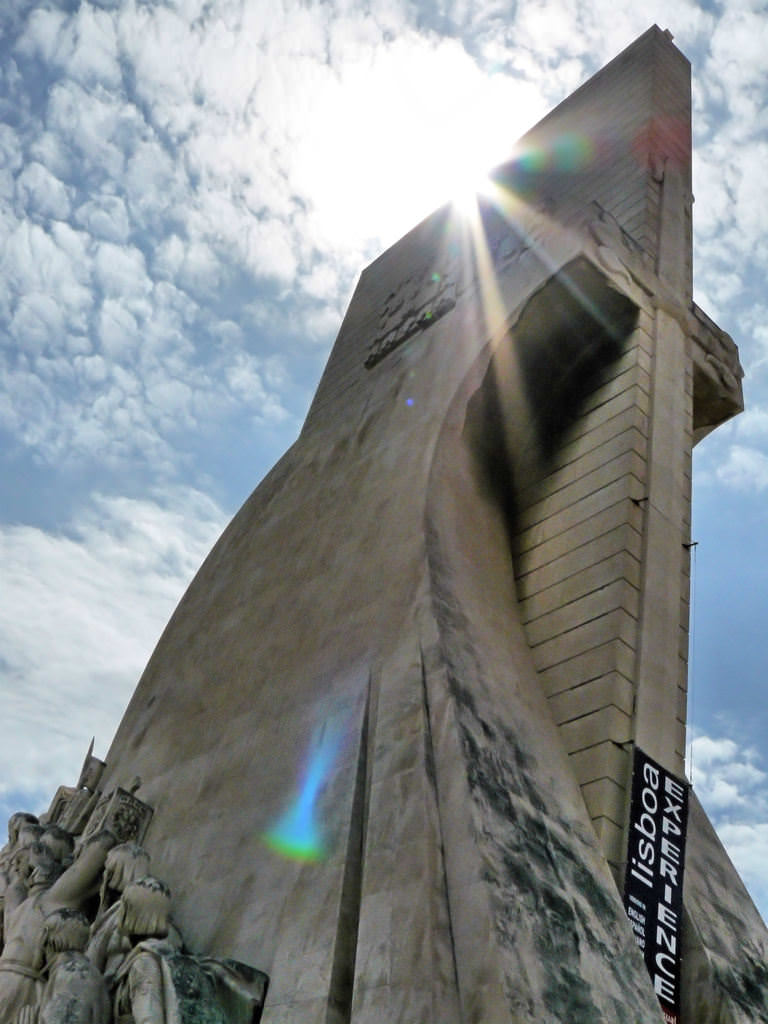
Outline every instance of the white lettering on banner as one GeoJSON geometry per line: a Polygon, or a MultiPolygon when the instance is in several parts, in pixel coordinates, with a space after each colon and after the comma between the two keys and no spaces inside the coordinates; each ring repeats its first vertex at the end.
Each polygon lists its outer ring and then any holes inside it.
{"type": "Polygon", "coordinates": [[[677,1024],[679,1009],[680,942],[685,833],[687,818],[687,787],[636,747],[633,775],[625,895],[625,907],[636,941],[641,949],[666,1021],[677,1024]]]}

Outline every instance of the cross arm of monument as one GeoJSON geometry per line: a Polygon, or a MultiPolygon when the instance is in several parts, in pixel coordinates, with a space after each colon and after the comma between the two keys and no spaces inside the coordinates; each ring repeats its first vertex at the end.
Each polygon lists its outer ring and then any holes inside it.
{"type": "Polygon", "coordinates": [[[742,386],[743,370],[740,363],[737,346],[729,335],[720,329],[694,302],[691,308],[691,329],[693,369],[694,402],[693,409],[694,445],[716,427],[744,409],[742,386]]]}

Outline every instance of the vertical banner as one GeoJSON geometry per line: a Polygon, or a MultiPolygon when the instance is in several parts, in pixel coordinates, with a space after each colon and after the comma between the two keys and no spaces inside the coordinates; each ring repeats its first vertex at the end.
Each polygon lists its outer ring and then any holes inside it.
{"type": "Polygon", "coordinates": [[[624,904],[637,941],[641,949],[667,1024],[679,1024],[683,876],[688,808],[688,783],[676,777],[635,746],[632,784],[624,904]]]}

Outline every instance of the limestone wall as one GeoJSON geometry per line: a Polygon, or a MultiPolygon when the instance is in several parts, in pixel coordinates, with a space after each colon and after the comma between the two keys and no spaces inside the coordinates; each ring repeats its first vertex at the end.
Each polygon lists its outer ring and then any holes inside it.
{"type": "Polygon", "coordinates": [[[597,831],[615,868],[621,865],[632,739],[641,580],[651,358],[650,319],[645,311],[622,356],[604,372],[605,379],[591,395],[543,479],[525,493],[513,545],[521,616],[548,704],[597,831]]]}

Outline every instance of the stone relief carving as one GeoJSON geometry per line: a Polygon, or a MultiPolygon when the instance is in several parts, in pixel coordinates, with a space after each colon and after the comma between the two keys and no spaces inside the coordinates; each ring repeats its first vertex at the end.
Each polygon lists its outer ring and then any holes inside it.
{"type": "MultiPolygon", "coordinates": [[[[388,296],[384,304],[376,333],[370,343],[364,365],[370,370],[391,352],[435,323],[454,308],[458,300],[468,287],[477,281],[479,267],[476,255],[470,248],[463,251],[459,243],[446,244],[438,264],[402,281],[388,296]]],[[[551,227],[551,201],[544,201],[535,208],[528,208],[515,214],[513,218],[487,204],[481,211],[483,242],[492,269],[498,274],[539,251],[551,227]]]]}
{"type": "Polygon", "coordinates": [[[153,811],[134,792],[117,787],[104,796],[96,790],[105,765],[93,757],[90,748],[78,786],[70,789],[70,799],[60,800],[62,786],[41,823],[32,814],[15,813],[8,822],[8,842],[0,851],[0,1024],[259,1024],[269,980],[264,972],[232,959],[197,956],[189,951],[171,916],[171,892],[164,882],[150,874],[150,855],[135,840],[145,834],[153,811]],[[72,807],[71,795],[84,792],[98,797],[87,822],[55,812],[72,807]],[[59,823],[71,819],[82,829],[79,839],[59,823]]]}
{"type": "Polygon", "coordinates": [[[101,829],[108,829],[121,842],[135,841],[141,842],[149,825],[153,809],[137,798],[134,794],[117,786],[114,790],[99,799],[83,831],[83,836],[86,838],[101,829]]]}
{"type": "Polygon", "coordinates": [[[456,284],[454,278],[434,271],[406,281],[388,296],[381,318],[380,326],[370,346],[364,366],[372,368],[388,354],[418,333],[426,329],[456,306],[456,284]]]}
{"type": "MultiPolygon", "coordinates": [[[[51,912],[45,919],[43,941],[43,973],[46,977],[37,1014],[37,1024],[110,1024],[111,1008],[107,986],[104,978],[85,953],[90,931],[88,919],[80,911],[64,909],[51,912]]],[[[33,1017],[33,1011],[26,1010],[24,1017],[33,1017]]]]}
{"type": "Polygon", "coordinates": [[[73,835],[80,835],[92,812],[98,798],[98,786],[106,764],[92,755],[94,740],[92,739],[89,749],[86,755],[78,782],[76,787],[59,787],[55,795],[46,817],[47,822],[59,824],[73,835]]]}
{"type": "Polygon", "coordinates": [[[597,216],[590,220],[587,225],[588,231],[596,245],[596,257],[600,266],[616,279],[630,286],[634,283],[629,267],[631,259],[643,255],[642,248],[618,222],[615,218],[594,201],[592,205],[597,209],[597,216]]]}
{"type": "Polygon", "coordinates": [[[744,376],[744,371],[740,363],[737,346],[730,337],[716,325],[697,305],[693,303],[692,310],[695,322],[694,339],[699,347],[704,353],[704,360],[716,375],[723,387],[729,391],[739,389],[741,380],[744,376]]]}
{"type": "Polygon", "coordinates": [[[109,833],[100,832],[85,843],[70,866],[65,868],[51,856],[42,843],[33,842],[28,849],[28,855],[14,858],[15,876],[12,902],[6,892],[4,912],[4,943],[0,959],[0,1024],[15,1024],[16,1014],[25,1006],[37,1006],[41,995],[45,929],[45,920],[49,913],[63,909],[84,910],[87,900],[96,890],[107,853],[116,841],[109,833]]]}

